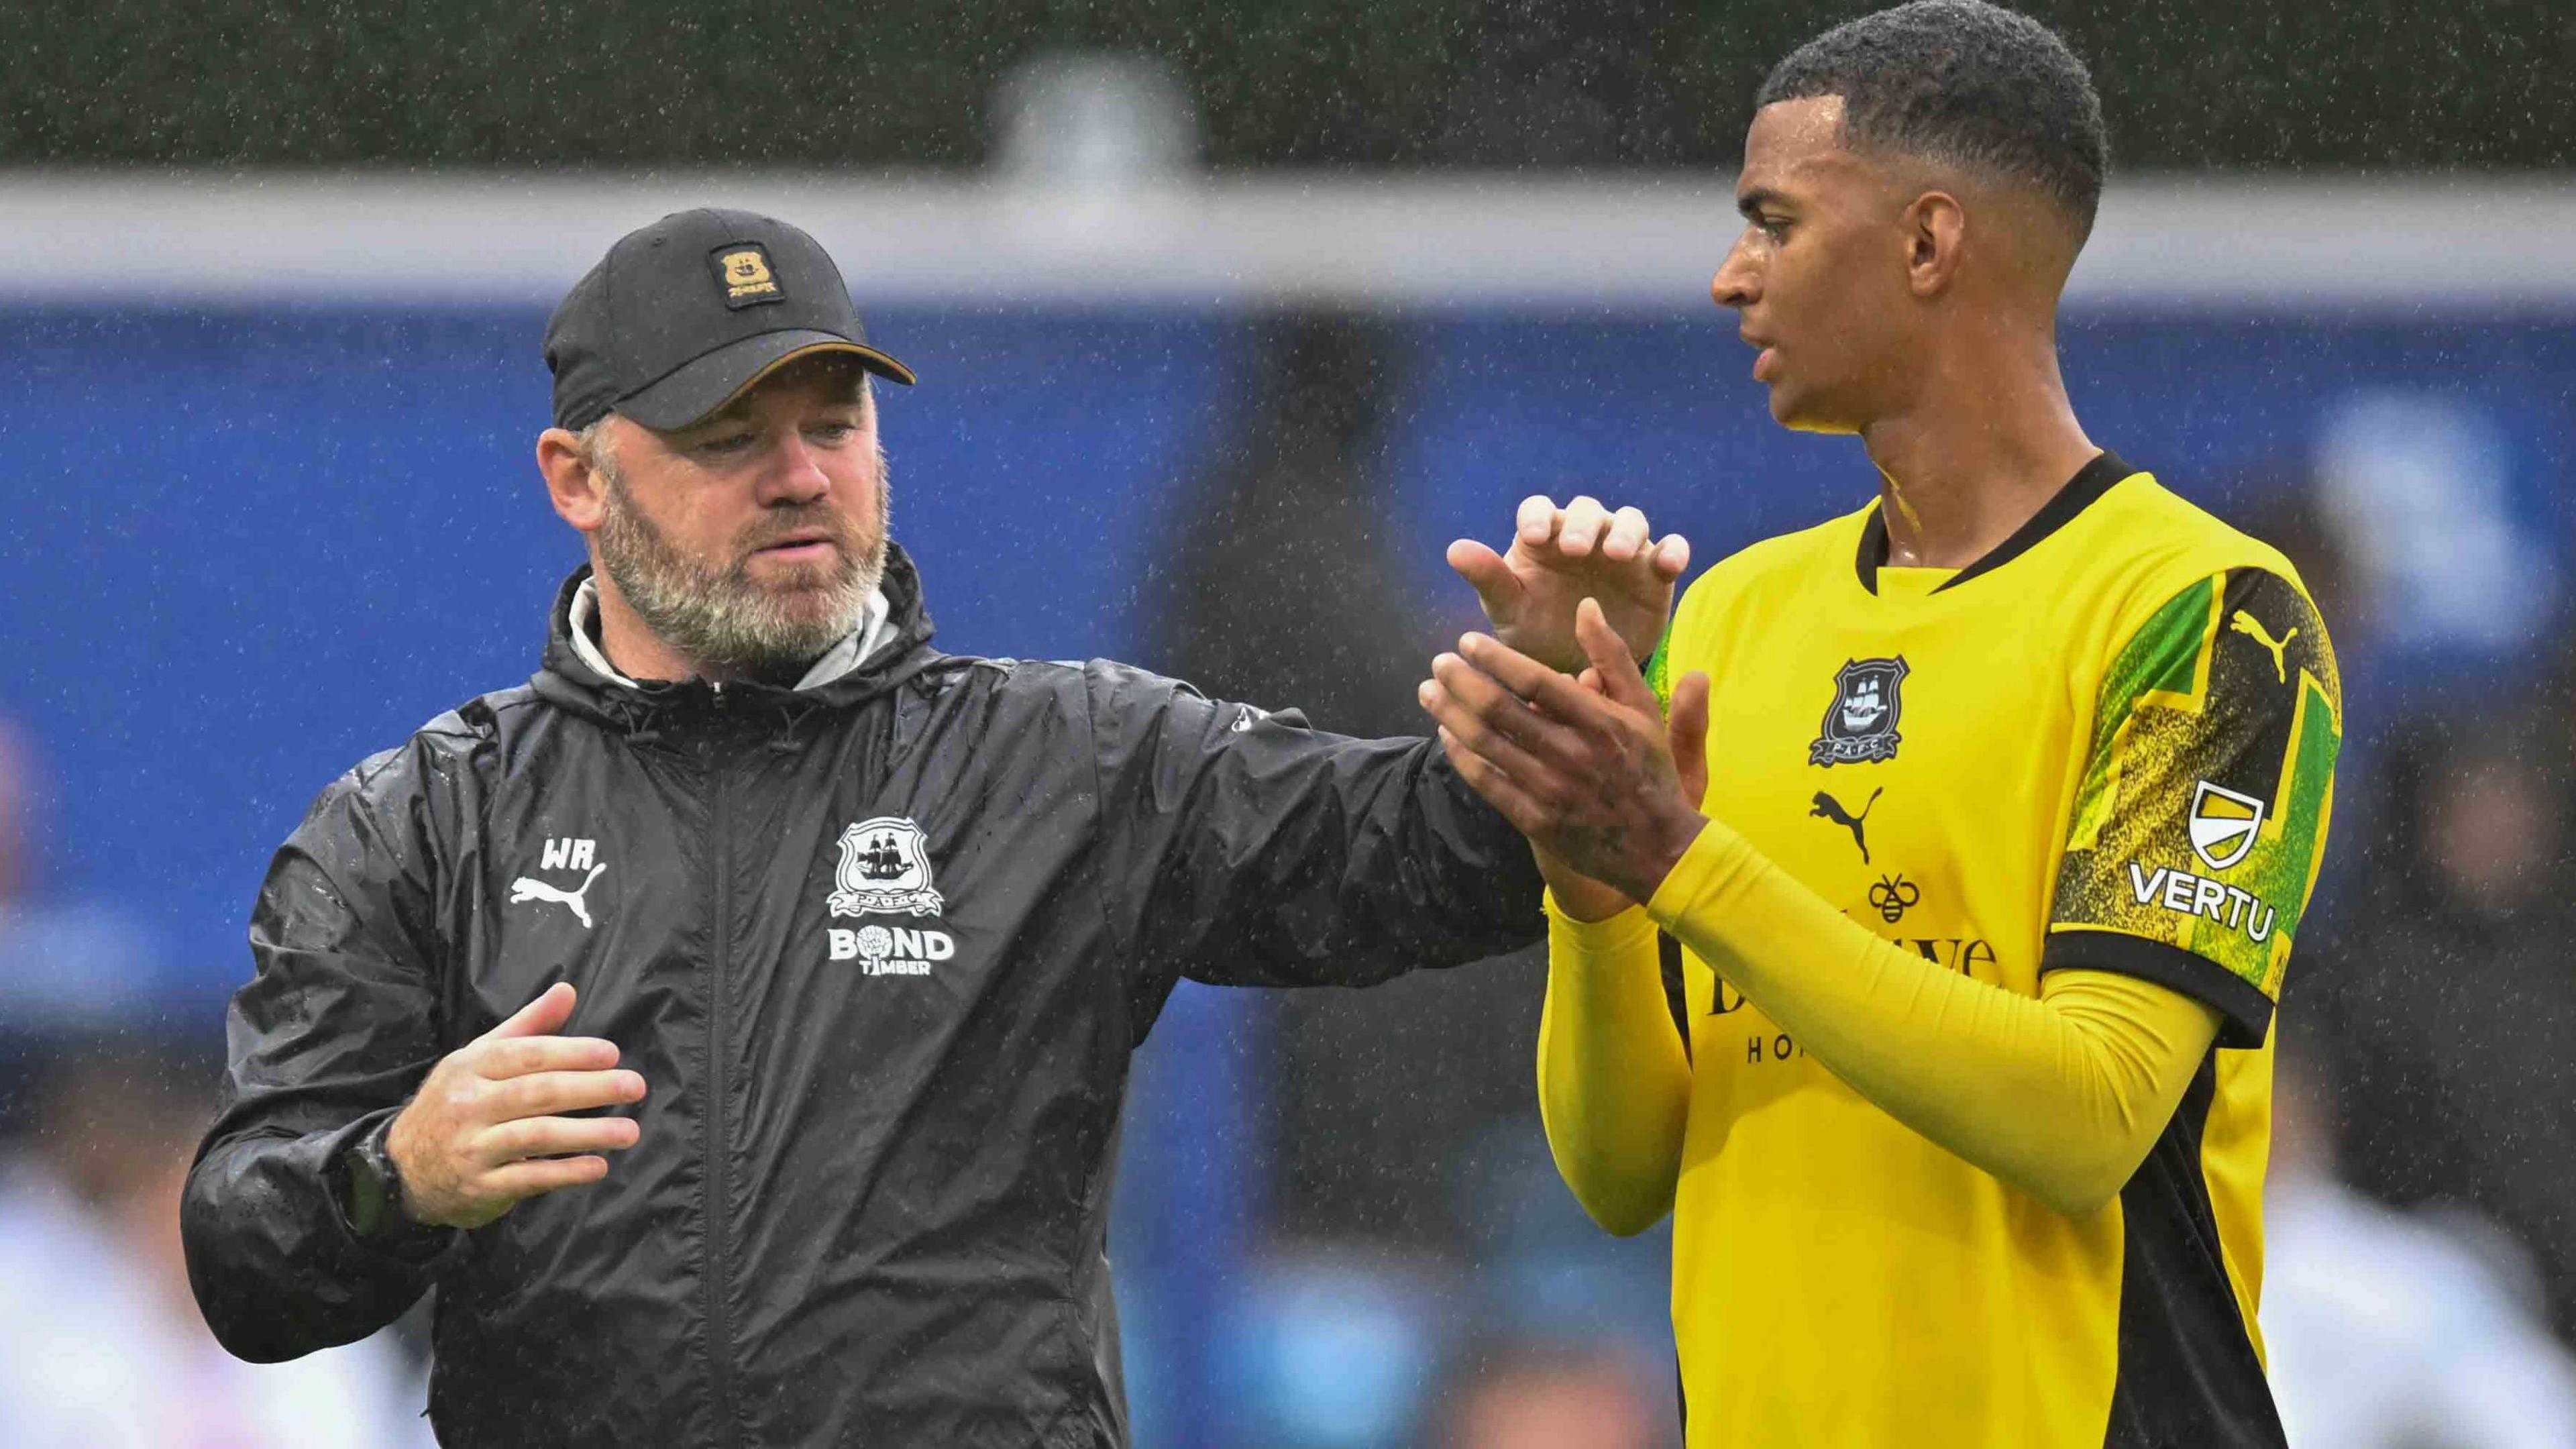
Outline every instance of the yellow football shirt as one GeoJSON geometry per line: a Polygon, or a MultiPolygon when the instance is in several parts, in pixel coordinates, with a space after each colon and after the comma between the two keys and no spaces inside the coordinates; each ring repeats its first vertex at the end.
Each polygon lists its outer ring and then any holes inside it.
{"type": "Polygon", "coordinates": [[[1675,1203],[1673,1309],[1691,1446],[2278,1445],[2254,1318],[2261,1267],[2260,1193],[2269,1133],[2271,1012],[2323,848],[2340,730],[2340,683],[2325,630],[2288,561],[2104,453],[1996,552],[1963,570],[1889,569],[1878,506],[1743,550],[1691,586],[1652,672],[1658,686],[1696,669],[1712,677],[1709,813],[1854,920],[1941,968],[2030,996],[2062,966],[2129,973],[2215,1007],[2224,1025],[2170,1123],[2114,1203],[2080,1218],[2055,1212],[1918,1134],[1846,1087],[1694,956],[1665,938],[1686,1021],[1692,1080],[1675,1203]]]}

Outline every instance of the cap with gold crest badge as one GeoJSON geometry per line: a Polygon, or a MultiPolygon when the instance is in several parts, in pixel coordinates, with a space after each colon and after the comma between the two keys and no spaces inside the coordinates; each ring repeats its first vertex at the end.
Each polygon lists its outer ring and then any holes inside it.
{"type": "Polygon", "coordinates": [[[743,210],[699,209],[674,213],[623,237],[565,296],[546,329],[545,356],[553,375],[555,424],[578,431],[613,410],[659,431],[686,427],[717,411],[776,369],[801,357],[827,352],[850,353],[866,370],[909,386],[913,371],[868,343],[840,271],[818,241],[796,226],[743,210]]]}

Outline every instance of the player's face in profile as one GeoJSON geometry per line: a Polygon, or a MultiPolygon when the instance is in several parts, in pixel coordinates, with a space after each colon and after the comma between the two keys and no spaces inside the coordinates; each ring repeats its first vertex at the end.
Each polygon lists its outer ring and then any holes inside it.
{"type": "Polygon", "coordinates": [[[619,429],[598,540],[602,566],[637,614],[666,643],[699,661],[763,669],[807,662],[853,630],[882,574],[886,549],[887,483],[874,414],[855,369],[842,359],[823,357],[785,367],[719,415],[686,429],[662,434],[627,423],[619,429]]]}
{"type": "Polygon", "coordinates": [[[1753,377],[1769,386],[1772,416],[1791,429],[1854,432],[1885,411],[1887,381],[1905,353],[1903,330],[1910,315],[1895,195],[1877,166],[1839,144],[1842,100],[1829,96],[1774,103],[1758,112],[1750,127],[1736,197],[1747,224],[1711,284],[1715,301],[1740,312],[1740,335],[1758,350],[1753,377]]]}

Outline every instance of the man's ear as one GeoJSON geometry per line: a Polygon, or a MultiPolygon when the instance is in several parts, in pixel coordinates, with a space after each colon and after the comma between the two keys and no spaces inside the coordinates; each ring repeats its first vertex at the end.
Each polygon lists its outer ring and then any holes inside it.
{"type": "Polygon", "coordinates": [[[606,511],[606,481],[590,464],[577,434],[559,427],[546,429],[537,440],[536,461],[547,488],[552,506],[563,520],[586,535],[601,527],[606,511]]]}
{"type": "Polygon", "coordinates": [[[1950,288],[1962,263],[1967,236],[1965,207],[1953,193],[1936,190],[1922,193],[1906,209],[1901,220],[1907,249],[1906,261],[1909,289],[1916,297],[1932,297],[1950,288]]]}

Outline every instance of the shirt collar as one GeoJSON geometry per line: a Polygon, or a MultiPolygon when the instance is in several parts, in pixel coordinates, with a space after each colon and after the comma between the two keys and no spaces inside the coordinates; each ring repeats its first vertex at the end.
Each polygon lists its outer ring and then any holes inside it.
{"type": "MultiPolygon", "coordinates": [[[[870,592],[858,626],[818,658],[793,687],[798,690],[814,689],[832,683],[858,667],[885,642],[890,632],[890,606],[881,588],[870,592]]],[[[592,637],[592,625],[597,613],[596,579],[585,578],[579,585],[569,606],[567,624],[571,647],[584,664],[604,678],[628,688],[638,687],[636,682],[615,669],[592,637]]]]}
{"type": "MultiPolygon", "coordinates": [[[[1935,583],[1928,592],[1939,593],[2007,564],[2061,528],[2115,486],[2138,472],[2113,453],[2102,449],[2011,536],[1987,554],[1935,583]]],[[[1865,590],[1877,594],[1880,569],[1886,566],[1891,546],[1882,506],[1873,505],[1864,524],[1855,562],[1860,582],[1865,590]]]]}

